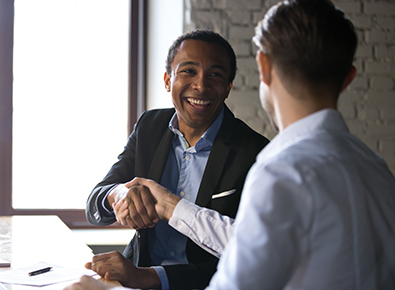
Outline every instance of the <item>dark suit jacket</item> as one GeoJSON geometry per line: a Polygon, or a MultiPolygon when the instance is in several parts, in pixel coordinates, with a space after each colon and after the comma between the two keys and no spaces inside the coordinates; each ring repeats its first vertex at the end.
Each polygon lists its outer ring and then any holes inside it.
{"type": "MultiPolygon", "coordinates": [[[[247,172],[255,161],[256,156],[268,142],[266,138],[254,131],[240,120],[235,118],[229,109],[225,105],[224,118],[211,150],[203,176],[196,200],[197,205],[213,209],[223,214],[234,218],[237,211],[244,182],[247,172]],[[233,189],[237,190],[233,194],[212,200],[212,195],[233,189]]],[[[175,111],[174,108],[148,111],[143,113],[136,124],[134,129],[123,152],[118,156],[118,162],[114,164],[105,178],[93,190],[87,202],[86,215],[89,222],[96,225],[108,225],[116,221],[115,216],[107,217],[101,214],[98,208],[109,191],[117,184],[128,182],[135,177],[144,177],[160,182],[169,154],[174,134],[168,127],[169,122],[175,111]]],[[[218,259],[205,251],[188,239],[186,252],[189,264],[164,266],[171,289],[192,289],[203,288],[207,285],[215,271],[218,259]]],[[[141,266],[152,266],[148,249],[147,230],[140,230],[134,239],[125,250],[124,255],[141,266]]]]}

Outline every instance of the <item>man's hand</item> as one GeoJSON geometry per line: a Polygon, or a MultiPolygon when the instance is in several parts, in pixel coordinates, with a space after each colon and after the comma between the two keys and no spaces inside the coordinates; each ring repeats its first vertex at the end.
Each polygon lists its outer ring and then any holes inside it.
{"type": "Polygon", "coordinates": [[[154,181],[142,178],[135,178],[130,182],[117,186],[109,195],[109,201],[113,201],[112,206],[118,222],[123,225],[131,227],[134,229],[141,229],[149,227],[153,227],[155,223],[159,221],[159,219],[168,221],[171,217],[175,207],[179,201],[181,199],[154,181]]]}
{"type": "Polygon", "coordinates": [[[99,281],[91,277],[87,276],[82,276],[80,280],[80,282],[75,283],[63,289],[66,290],[108,290],[114,287],[101,281],[99,281]]]}
{"type": "Polygon", "coordinates": [[[155,209],[155,200],[147,188],[139,185],[133,186],[128,183],[119,185],[108,195],[108,199],[114,211],[118,222],[123,225],[131,227],[134,229],[141,229],[149,227],[153,227],[155,223],[159,221],[159,217],[155,209]]]}
{"type": "Polygon", "coordinates": [[[160,219],[168,221],[171,217],[173,213],[174,209],[181,198],[171,193],[165,188],[157,183],[155,181],[143,178],[134,178],[133,180],[125,184],[126,187],[143,186],[148,189],[156,201],[155,208],[158,215],[160,219]]]}
{"type": "Polygon", "coordinates": [[[92,262],[87,263],[85,267],[94,271],[106,280],[115,280],[119,282],[123,285],[131,288],[152,289],[161,289],[161,283],[159,277],[154,269],[150,268],[139,268],[135,266],[118,252],[111,252],[93,256],[92,262]]]}

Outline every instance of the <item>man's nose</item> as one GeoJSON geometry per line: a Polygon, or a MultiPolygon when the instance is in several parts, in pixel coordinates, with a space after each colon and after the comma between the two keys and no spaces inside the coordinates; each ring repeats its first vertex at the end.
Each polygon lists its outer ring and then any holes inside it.
{"type": "Polygon", "coordinates": [[[211,88],[210,82],[209,81],[208,76],[207,76],[203,74],[198,74],[194,79],[193,85],[193,89],[203,93],[204,92],[209,91],[211,88]]]}

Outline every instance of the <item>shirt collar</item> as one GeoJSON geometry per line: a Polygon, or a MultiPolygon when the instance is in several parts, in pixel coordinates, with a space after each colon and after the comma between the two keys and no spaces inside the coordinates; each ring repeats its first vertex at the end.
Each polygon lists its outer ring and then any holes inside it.
{"type": "Polygon", "coordinates": [[[293,123],[287,127],[280,133],[262,150],[260,158],[264,157],[266,158],[276,154],[290,145],[295,143],[304,138],[308,134],[321,130],[343,132],[350,132],[340,113],[333,109],[323,109],[307,116],[293,123]]]}
{"type": "MultiPolygon", "coordinates": [[[[224,106],[222,106],[222,108],[218,116],[212,124],[202,135],[194,147],[195,147],[196,151],[198,151],[208,146],[212,146],[223,121],[224,113],[224,106]]],[[[179,126],[178,122],[177,113],[175,112],[171,119],[169,123],[169,128],[177,137],[177,135],[182,137],[184,139],[183,135],[179,130],[179,126]]],[[[184,144],[185,146],[185,141],[184,144]]]]}

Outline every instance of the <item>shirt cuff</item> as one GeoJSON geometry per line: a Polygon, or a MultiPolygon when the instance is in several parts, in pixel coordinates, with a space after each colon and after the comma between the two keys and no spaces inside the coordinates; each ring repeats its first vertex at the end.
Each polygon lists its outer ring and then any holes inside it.
{"type": "Polygon", "coordinates": [[[181,199],[177,204],[173,211],[172,217],[169,220],[169,224],[172,226],[176,227],[176,221],[181,219],[182,220],[186,222],[184,223],[191,225],[193,222],[195,218],[196,214],[201,208],[197,205],[185,199],[181,199]]]}
{"type": "Polygon", "coordinates": [[[166,272],[164,268],[160,266],[154,266],[156,267],[152,267],[157,273],[160,279],[161,283],[161,289],[164,290],[169,290],[169,283],[166,272]]]}

